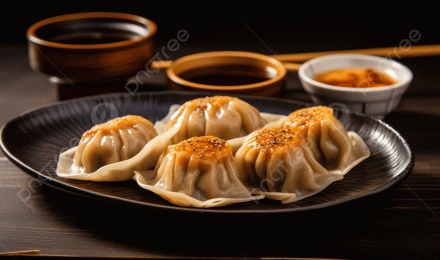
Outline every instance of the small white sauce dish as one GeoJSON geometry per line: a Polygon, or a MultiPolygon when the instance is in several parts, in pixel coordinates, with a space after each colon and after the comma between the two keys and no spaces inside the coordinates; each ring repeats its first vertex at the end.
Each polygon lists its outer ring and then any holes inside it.
{"type": "Polygon", "coordinates": [[[310,96],[314,103],[329,106],[339,106],[343,105],[353,112],[365,114],[377,118],[382,119],[398,106],[402,96],[408,88],[413,78],[413,73],[408,67],[390,58],[360,54],[336,54],[318,57],[310,60],[302,64],[298,72],[299,79],[303,88],[310,96]],[[390,76],[398,81],[397,83],[382,87],[360,88],[354,88],[334,86],[319,82],[313,79],[315,75],[331,70],[342,69],[349,69],[351,68],[372,68],[388,74],[390,76]]]}

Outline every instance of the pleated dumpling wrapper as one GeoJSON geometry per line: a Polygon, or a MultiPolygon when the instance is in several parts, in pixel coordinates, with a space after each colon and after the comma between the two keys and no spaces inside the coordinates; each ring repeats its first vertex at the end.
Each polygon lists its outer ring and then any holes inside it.
{"type": "Polygon", "coordinates": [[[297,110],[288,115],[283,124],[282,128],[288,128],[292,130],[305,138],[313,153],[318,162],[324,166],[328,170],[335,174],[345,175],[349,171],[355,166],[370,156],[370,150],[360,136],[356,133],[352,131],[347,131],[343,124],[335,117],[333,109],[325,106],[315,106],[297,110]]]}
{"type": "Polygon", "coordinates": [[[279,200],[283,203],[290,203],[313,195],[321,191],[333,182],[342,179],[343,175],[337,175],[329,173],[315,158],[312,151],[303,137],[289,129],[273,128],[266,128],[257,131],[248,136],[235,155],[237,163],[244,171],[240,172],[239,179],[254,194],[261,194],[270,199],[279,200]]]}
{"type": "Polygon", "coordinates": [[[134,179],[141,187],[146,189],[155,193],[174,205],[201,208],[218,207],[238,203],[251,201],[263,198],[262,194],[254,197],[238,178],[241,170],[237,165],[235,160],[232,154],[232,150],[228,142],[219,138],[212,136],[203,136],[190,138],[168,147],[161,156],[154,170],[144,171],[136,171],[134,179]]]}
{"type": "Polygon", "coordinates": [[[163,150],[168,146],[172,136],[177,132],[178,128],[172,129],[166,133],[159,135],[150,121],[140,116],[130,115],[126,115],[94,126],[83,134],[78,146],[76,146],[60,154],[56,172],[58,176],[70,179],[86,180],[91,181],[123,181],[132,179],[134,175],[134,170],[140,168],[154,168],[156,162],[163,150]]]}
{"type": "MultiPolygon", "coordinates": [[[[215,136],[227,140],[244,136],[258,129],[267,124],[267,119],[261,115],[257,109],[248,103],[236,97],[222,96],[210,96],[191,100],[181,105],[177,105],[171,106],[169,115],[154,124],[159,133],[166,131],[175,125],[180,124],[181,128],[174,138],[174,144],[195,136],[215,136]]],[[[265,115],[270,121],[275,116],[265,115]]]]}

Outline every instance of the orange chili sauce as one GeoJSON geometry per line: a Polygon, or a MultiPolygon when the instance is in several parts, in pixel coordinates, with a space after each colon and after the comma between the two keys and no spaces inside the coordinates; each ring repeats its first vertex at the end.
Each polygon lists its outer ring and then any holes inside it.
{"type": "Polygon", "coordinates": [[[378,70],[371,68],[355,68],[353,69],[342,69],[332,70],[321,73],[314,76],[314,80],[330,85],[343,87],[358,88],[364,88],[379,87],[391,85],[399,82],[387,74],[378,70]]]}

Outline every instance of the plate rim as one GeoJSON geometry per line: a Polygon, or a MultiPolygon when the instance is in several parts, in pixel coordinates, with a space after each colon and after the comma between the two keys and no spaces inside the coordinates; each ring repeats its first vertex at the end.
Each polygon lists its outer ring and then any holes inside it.
{"type": "MultiPolygon", "coordinates": [[[[129,96],[133,97],[138,96],[175,94],[188,96],[195,95],[199,96],[208,95],[219,95],[218,93],[185,91],[186,92],[167,90],[163,91],[140,92],[133,95],[129,93],[114,93],[83,97],[60,101],[58,101],[34,108],[27,111],[6,122],[0,129],[0,148],[8,160],[31,177],[39,179],[43,178],[42,184],[68,193],[106,202],[126,205],[146,209],[179,211],[192,213],[237,214],[262,214],[285,213],[301,212],[310,211],[332,207],[375,195],[389,189],[390,188],[406,178],[410,174],[414,167],[415,161],[415,155],[411,147],[405,138],[396,130],[391,126],[380,119],[375,118],[370,116],[350,111],[351,114],[366,118],[382,125],[393,132],[393,134],[401,140],[409,155],[409,160],[404,168],[397,176],[385,183],[367,192],[322,204],[303,207],[279,209],[261,210],[238,209],[226,210],[221,207],[217,208],[203,208],[183,207],[175,205],[161,205],[138,201],[100,193],[80,188],[49,176],[45,176],[20,160],[8,149],[4,142],[6,129],[26,117],[38,111],[66,104],[89,100],[106,99],[114,97],[129,96]]],[[[227,95],[245,99],[247,98],[263,100],[271,99],[274,100],[280,100],[280,98],[265,97],[238,95],[227,95]]],[[[282,101],[304,106],[311,106],[316,104],[290,99],[281,98],[282,101]]]]}

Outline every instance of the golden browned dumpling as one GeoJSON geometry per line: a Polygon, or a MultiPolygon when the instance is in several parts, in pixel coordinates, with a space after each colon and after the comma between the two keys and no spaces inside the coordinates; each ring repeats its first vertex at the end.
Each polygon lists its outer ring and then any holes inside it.
{"type": "Polygon", "coordinates": [[[330,174],[315,158],[312,151],[303,137],[290,129],[271,128],[267,128],[255,132],[248,136],[235,155],[237,163],[244,171],[240,172],[239,178],[253,193],[260,193],[271,199],[280,200],[284,203],[288,203],[313,195],[322,190],[331,183],[342,178],[342,176],[330,174]]]}
{"type": "Polygon", "coordinates": [[[237,176],[240,174],[241,169],[237,167],[231,148],[228,142],[222,139],[212,136],[204,136],[200,137],[193,137],[168,147],[161,156],[154,170],[148,171],[136,171],[135,179],[141,187],[154,192],[175,205],[198,207],[215,207],[241,202],[253,200],[260,197],[255,197],[251,195],[249,191],[240,181],[237,176]]]}
{"type": "Polygon", "coordinates": [[[312,150],[315,157],[327,170],[346,171],[352,167],[355,162],[365,159],[370,154],[369,150],[363,141],[356,133],[347,131],[342,123],[334,116],[333,109],[325,106],[317,106],[300,109],[292,113],[285,119],[283,128],[288,128],[305,138],[305,139],[312,150]]]}
{"type": "Polygon", "coordinates": [[[148,120],[140,116],[130,115],[126,116],[117,118],[102,124],[96,125],[83,134],[74,157],[74,164],[81,172],[88,173],[94,172],[103,166],[114,163],[126,160],[134,156],[141,151],[148,141],[158,135],[152,123],[148,120]]]}
{"type": "Polygon", "coordinates": [[[61,153],[58,162],[56,172],[57,175],[64,178],[101,182],[111,182],[132,180],[134,175],[134,171],[141,169],[153,169],[163,151],[171,144],[171,140],[180,128],[175,127],[164,133],[158,135],[151,122],[139,116],[125,116],[94,127],[83,134],[81,141],[78,146],[73,147],[68,150],[61,153]]]}
{"type": "Polygon", "coordinates": [[[234,97],[222,96],[215,96],[211,97],[199,98],[184,103],[171,117],[165,124],[165,131],[177,124],[182,125],[173,142],[176,143],[195,136],[206,136],[211,135],[222,139],[229,140],[235,138],[244,136],[260,128],[266,124],[266,120],[262,117],[257,109],[246,102],[234,97]]]}

